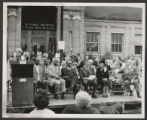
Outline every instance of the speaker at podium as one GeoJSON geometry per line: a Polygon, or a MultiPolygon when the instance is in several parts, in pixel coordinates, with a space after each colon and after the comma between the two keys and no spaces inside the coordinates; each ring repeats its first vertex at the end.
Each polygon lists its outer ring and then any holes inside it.
{"type": "Polygon", "coordinates": [[[12,72],[12,106],[19,106],[32,105],[33,103],[33,64],[11,64],[12,72]]]}

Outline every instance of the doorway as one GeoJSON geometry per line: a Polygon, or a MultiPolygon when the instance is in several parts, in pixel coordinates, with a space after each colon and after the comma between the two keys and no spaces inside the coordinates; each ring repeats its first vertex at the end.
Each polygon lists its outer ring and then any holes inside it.
{"type": "Polygon", "coordinates": [[[57,8],[53,6],[26,6],[22,8],[22,48],[26,47],[28,52],[29,51],[30,52],[34,50],[34,46],[35,47],[41,51],[42,53],[50,51],[54,53],[56,52],[56,44],[57,46],[56,39],[56,28],[57,8]]]}

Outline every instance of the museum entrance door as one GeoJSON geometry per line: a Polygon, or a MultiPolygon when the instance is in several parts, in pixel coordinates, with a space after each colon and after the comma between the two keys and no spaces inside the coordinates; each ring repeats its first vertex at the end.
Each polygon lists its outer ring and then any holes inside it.
{"type": "Polygon", "coordinates": [[[54,53],[56,52],[56,47],[57,43],[56,34],[57,14],[57,8],[53,6],[26,6],[22,8],[22,47],[23,49],[27,49],[27,51],[32,51],[34,48],[35,47],[39,48],[43,54],[46,50],[48,52],[49,50],[54,53]]]}
{"type": "Polygon", "coordinates": [[[47,52],[50,51],[54,53],[56,52],[56,45],[57,47],[56,38],[56,31],[35,31],[31,30],[33,31],[29,31],[25,30],[27,31],[22,31],[22,47],[23,49],[27,49],[29,51],[33,51],[36,46],[37,48],[35,49],[39,48],[43,54],[46,50],[47,52]]]}

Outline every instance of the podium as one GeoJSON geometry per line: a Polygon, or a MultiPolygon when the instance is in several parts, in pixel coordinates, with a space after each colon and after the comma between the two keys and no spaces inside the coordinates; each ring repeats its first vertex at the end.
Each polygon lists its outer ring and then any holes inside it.
{"type": "Polygon", "coordinates": [[[12,72],[12,106],[19,106],[32,105],[33,103],[33,64],[11,64],[12,72]]]}

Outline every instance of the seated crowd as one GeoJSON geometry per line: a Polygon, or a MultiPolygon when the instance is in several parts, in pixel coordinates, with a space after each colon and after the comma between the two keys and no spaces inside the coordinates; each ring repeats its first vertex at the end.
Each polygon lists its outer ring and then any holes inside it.
{"type": "MultiPolygon", "coordinates": [[[[54,98],[58,100],[61,94],[61,99],[65,99],[65,93],[69,91],[73,91],[74,98],[75,98],[78,91],[83,90],[90,94],[93,98],[97,98],[98,96],[98,88],[100,87],[99,93],[100,91],[103,95],[103,97],[108,97],[111,92],[113,82],[114,83],[123,83],[125,87],[129,92],[131,97],[133,95],[133,91],[135,89],[138,97],[141,97],[140,92],[140,87],[141,81],[140,83],[141,75],[141,69],[140,64],[131,57],[124,59],[118,57],[115,59],[111,58],[103,59],[99,60],[99,62],[94,59],[96,58],[89,58],[81,59],[80,55],[67,57],[62,58],[62,60],[58,57],[54,57],[50,59],[46,56],[40,55],[41,53],[33,57],[33,59],[30,58],[27,53],[22,51],[23,50],[17,50],[16,55],[10,54],[9,57],[8,61],[10,64],[14,63],[27,62],[25,63],[31,62],[34,64],[33,73],[34,82],[37,86],[41,85],[44,87],[41,87],[49,92],[50,92],[50,88],[54,86],[54,98]],[[133,86],[133,90],[131,86],[133,86]]],[[[11,65],[8,66],[10,67],[8,70],[9,77],[7,78],[11,79],[11,65]]]]}

